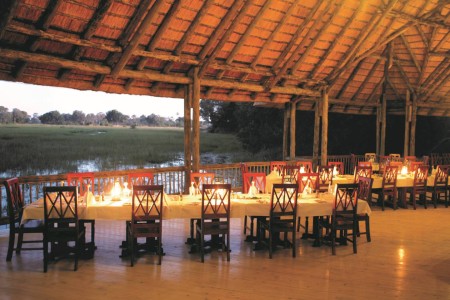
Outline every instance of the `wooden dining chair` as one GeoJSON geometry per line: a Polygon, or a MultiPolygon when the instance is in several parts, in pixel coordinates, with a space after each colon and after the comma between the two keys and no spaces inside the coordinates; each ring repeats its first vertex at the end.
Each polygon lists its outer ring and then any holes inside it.
{"type": "Polygon", "coordinates": [[[85,232],[79,222],[78,211],[78,194],[76,186],[47,186],[43,188],[44,198],[44,250],[44,272],[47,272],[48,265],[50,254],[54,257],[63,257],[73,254],[74,258],[74,272],[78,267],[78,260],[83,250],[82,240],[84,240],[85,232]],[[73,242],[76,244],[72,247],[68,245],[69,242],[73,242]],[[51,253],[49,253],[49,243],[51,243],[51,253]]]}
{"type": "Polygon", "coordinates": [[[319,229],[319,243],[322,243],[322,232],[325,228],[330,234],[330,240],[332,251],[332,255],[336,255],[336,244],[337,232],[340,231],[340,239],[342,243],[347,242],[351,242],[353,245],[353,253],[357,253],[358,218],[357,211],[358,199],[357,194],[358,184],[346,184],[344,185],[338,184],[337,187],[333,206],[333,210],[331,218],[321,218],[318,223],[319,229]],[[352,238],[349,237],[349,230],[351,233],[352,238]]]}
{"type": "Polygon", "coordinates": [[[367,167],[371,167],[372,169],[372,162],[368,161],[359,161],[358,164],[358,166],[367,167]]]}
{"type": "Polygon", "coordinates": [[[281,177],[283,170],[283,169],[287,164],[287,162],[285,161],[271,161],[270,164],[270,172],[276,170],[281,177]]]}
{"type": "Polygon", "coordinates": [[[296,165],[301,169],[298,170],[302,170],[302,166],[305,173],[309,173],[314,172],[312,162],[310,161],[296,161],[295,164],[296,165]]]}
{"type": "Polygon", "coordinates": [[[422,161],[411,161],[409,164],[409,171],[411,172],[415,172],[418,167],[423,165],[426,166],[422,161]]]}
{"type": "Polygon", "coordinates": [[[130,257],[131,266],[134,266],[134,263],[137,252],[138,238],[144,238],[146,239],[153,238],[157,239],[157,245],[158,263],[160,266],[163,254],[162,247],[162,231],[163,209],[163,185],[134,185],[133,187],[131,213],[131,222],[127,223],[127,238],[130,257]]]}
{"type": "Polygon", "coordinates": [[[201,262],[204,263],[205,247],[205,236],[217,236],[219,237],[222,250],[227,253],[227,261],[230,261],[230,206],[231,202],[230,198],[231,194],[231,184],[204,184],[202,191],[201,219],[197,222],[196,229],[197,248],[199,249],[201,256],[201,262]]]}
{"type": "Polygon", "coordinates": [[[438,165],[436,169],[436,173],[434,175],[434,183],[432,187],[428,187],[428,189],[431,193],[431,198],[435,208],[437,207],[437,205],[441,200],[441,196],[443,194],[445,207],[448,207],[448,195],[449,187],[448,183],[450,170],[450,165],[438,165]]]}
{"type": "Polygon", "coordinates": [[[379,173],[382,174],[384,173],[385,167],[385,166],[389,165],[389,156],[379,156],[379,173]]]}
{"type": "Polygon", "coordinates": [[[412,162],[413,162],[417,160],[417,157],[415,156],[405,156],[404,158],[406,163],[407,161],[412,162]]]}
{"type": "Polygon", "coordinates": [[[380,205],[381,204],[383,212],[385,207],[385,202],[387,201],[391,203],[394,210],[397,209],[397,184],[398,166],[386,166],[382,181],[382,186],[378,194],[378,201],[380,205]]]}
{"type": "Polygon", "coordinates": [[[359,182],[359,178],[360,176],[372,178],[372,167],[370,166],[357,166],[355,167],[354,178],[354,183],[358,183],[359,182]]]}
{"type": "Polygon", "coordinates": [[[300,172],[300,166],[296,165],[288,165],[284,166],[282,174],[282,182],[285,183],[293,183],[297,184],[298,182],[298,175],[300,172]]]}
{"type": "MultiPolygon", "coordinates": [[[[372,199],[372,191],[373,179],[371,178],[361,176],[359,179],[357,193],[358,201],[363,200],[367,202],[370,206],[372,199]]],[[[366,236],[367,242],[371,242],[370,225],[370,216],[366,213],[357,214],[358,223],[357,224],[357,237],[364,233],[366,236]],[[365,231],[361,232],[360,229],[360,222],[363,221],[365,225],[365,231]]]]}
{"type": "MultiPolygon", "coordinates": [[[[248,172],[243,174],[243,183],[244,181],[242,193],[248,194],[250,189],[251,189],[253,185],[259,195],[259,193],[264,193],[266,189],[266,173],[252,173],[248,172]]],[[[250,234],[246,237],[246,241],[253,241],[255,237],[254,232],[254,221],[260,216],[250,216],[244,215],[244,230],[243,232],[245,236],[247,233],[247,229],[249,230],[250,234]],[[248,226],[248,218],[250,218],[250,226],[248,226]]],[[[252,196],[257,196],[256,194],[252,196]]]]}
{"type": "Polygon", "coordinates": [[[43,250],[43,244],[44,220],[22,220],[22,215],[24,208],[24,203],[18,178],[11,178],[4,181],[3,183],[6,189],[7,207],[9,222],[9,240],[6,261],[11,261],[14,249],[19,256],[22,250],[43,250]],[[29,247],[23,247],[23,244],[39,244],[39,246],[29,247]],[[24,236],[29,237],[33,237],[33,239],[24,239],[24,236]],[[15,238],[17,234],[17,244],[15,247],[15,238]],[[36,235],[40,237],[40,239],[36,239],[36,235]]]}
{"type": "Polygon", "coordinates": [[[270,204],[269,217],[261,219],[259,222],[260,234],[259,233],[260,242],[269,248],[269,258],[272,258],[274,246],[280,242],[286,247],[287,246],[292,247],[292,256],[296,258],[296,230],[297,206],[298,184],[274,184],[272,191],[270,204]],[[281,234],[283,234],[283,240],[275,241],[276,238],[281,239],[281,234]],[[265,235],[266,231],[268,234],[268,240],[266,240],[265,235]],[[288,234],[291,234],[291,242],[288,238],[288,234]]]}
{"type": "Polygon", "coordinates": [[[94,178],[95,176],[93,172],[85,172],[81,173],[68,173],[67,176],[67,185],[70,186],[77,186],[78,188],[78,193],[79,197],[85,197],[90,191],[93,195],[94,193],[94,178]]]}
{"type": "Polygon", "coordinates": [[[365,161],[371,162],[375,162],[377,159],[376,160],[377,156],[376,153],[365,153],[364,155],[365,161]]]}
{"type": "Polygon", "coordinates": [[[329,166],[332,166],[334,169],[335,165],[337,170],[341,175],[344,174],[344,164],[343,162],[335,161],[330,161],[326,164],[329,166]]]}
{"type": "MultiPolygon", "coordinates": [[[[319,187],[319,173],[299,173],[298,182],[298,193],[302,194],[306,190],[304,189],[308,187],[310,188],[312,193],[316,193],[318,191],[319,187]]],[[[299,232],[301,227],[305,228],[304,229],[305,231],[305,237],[307,237],[309,232],[309,218],[305,216],[305,225],[303,226],[301,224],[301,217],[298,217],[297,224],[297,231],[299,232]]]]}
{"type": "Polygon", "coordinates": [[[400,154],[392,153],[388,155],[390,156],[389,157],[391,162],[394,161],[398,161],[402,162],[402,159],[400,154]]]}
{"type": "Polygon", "coordinates": [[[334,167],[332,166],[318,166],[319,180],[318,188],[319,192],[325,192],[329,190],[330,186],[334,185],[333,184],[333,171],[334,167]]]}
{"type": "Polygon", "coordinates": [[[416,169],[414,177],[413,187],[406,190],[410,193],[410,201],[412,204],[414,209],[416,209],[416,201],[417,199],[422,202],[425,208],[427,208],[427,202],[426,197],[427,187],[428,167],[424,166],[420,166],[416,169]]]}

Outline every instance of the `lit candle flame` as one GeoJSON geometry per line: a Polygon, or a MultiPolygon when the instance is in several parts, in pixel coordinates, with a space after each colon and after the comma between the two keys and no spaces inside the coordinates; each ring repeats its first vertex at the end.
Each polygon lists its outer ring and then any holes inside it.
{"type": "Polygon", "coordinates": [[[403,166],[401,170],[401,174],[404,175],[405,175],[409,172],[408,171],[406,166],[403,166]]]}

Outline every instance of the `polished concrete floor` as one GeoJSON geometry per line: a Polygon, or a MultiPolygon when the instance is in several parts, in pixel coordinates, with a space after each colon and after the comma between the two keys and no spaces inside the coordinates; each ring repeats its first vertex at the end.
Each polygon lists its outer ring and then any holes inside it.
{"type": "Polygon", "coordinates": [[[358,254],[353,254],[351,246],[338,246],[336,256],[332,256],[330,247],[324,245],[320,248],[312,247],[312,240],[298,240],[297,257],[292,258],[290,249],[280,249],[275,252],[273,259],[268,259],[268,251],[253,251],[252,243],[244,242],[241,219],[232,219],[232,246],[231,261],[227,263],[225,253],[215,252],[206,255],[205,263],[201,264],[199,254],[189,254],[189,247],[184,243],[189,231],[189,220],[169,220],[164,222],[163,240],[165,255],[159,267],[155,255],[146,255],[139,258],[132,268],[128,259],[119,259],[120,251],[119,245],[125,236],[125,226],[123,221],[96,220],[96,241],[98,248],[93,259],[80,261],[78,271],[73,272],[73,261],[69,259],[50,264],[48,273],[43,273],[42,251],[29,251],[13,257],[11,262],[5,262],[7,248],[8,232],[4,227],[0,231],[0,299],[187,299],[385,299],[450,299],[450,209],[441,206],[436,209],[419,207],[416,211],[411,209],[385,210],[374,209],[371,216],[372,243],[368,243],[364,235],[358,239],[358,254]]]}

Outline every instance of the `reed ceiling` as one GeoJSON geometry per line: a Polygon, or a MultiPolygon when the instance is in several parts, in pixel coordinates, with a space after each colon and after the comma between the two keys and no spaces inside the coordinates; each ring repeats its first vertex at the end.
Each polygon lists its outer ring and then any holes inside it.
{"type": "Polygon", "coordinates": [[[407,89],[417,100],[419,115],[450,116],[450,2],[446,0],[312,0],[308,1],[292,0],[157,0],[0,0],[0,80],[14,81],[87,90],[96,90],[114,93],[184,98],[185,86],[193,82],[193,76],[198,75],[201,86],[201,98],[228,101],[249,101],[259,105],[283,107],[284,103],[294,101],[302,111],[313,109],[324,88],[329,92],[330,111],[357,114],[375,114],[377,104],[382,94],[386,94],[388,113],[404,114],[407,89]]]}

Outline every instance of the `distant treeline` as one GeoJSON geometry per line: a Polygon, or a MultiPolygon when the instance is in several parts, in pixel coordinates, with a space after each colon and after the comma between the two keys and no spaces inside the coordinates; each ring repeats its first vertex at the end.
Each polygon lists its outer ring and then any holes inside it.
{"type": "Polygon", "coordinates": [[[155,114],[151,114],[147,116],[143,115],[139,117],[134,115],[130,117],[116,110],[111,110],[106,113],[100,113],[94,114],[92,113],[86,114],[79,110],[75,110],[72,114],[65,113],[61,113],[57,110],[51,111],[41,115],[35,114],[31,116],[26,112],[16,108],[11,111],[7,108],[3,106],[0,106],[0,123],[6,124],[10,123],[27,124],[27,123],[36,124],[67,125],[118,125],[141,126],[168,127],[181,127],[184,125],[184,121],[182,117],[175,118],[169,117],[169,118],[160,116],[155,114]]]}

